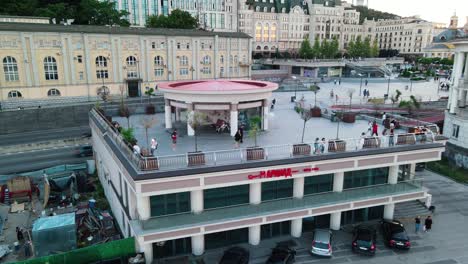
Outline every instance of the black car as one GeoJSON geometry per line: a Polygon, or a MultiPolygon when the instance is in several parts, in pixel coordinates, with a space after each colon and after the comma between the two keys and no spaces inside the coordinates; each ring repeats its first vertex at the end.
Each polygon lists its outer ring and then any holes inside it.
{"type": "Polygon", "coordinates": [[[352,251],[355,252],[367,255],[375,255],[376,247],[376,232],[374,228],[367,226],[366,226],[361,225],[354,228],[353,232],[352,251]]]}
{"type": "Polygon", "coordinates": [[[232,247],[227,250],[224,253],[220,261],[219,260],[219,264],[245,264],[249,263],[249,259],[250,255],[249,251],[241,247],[232,247]]]}
{"type": "Polygon", "coordinates": [[[411,245],[410,240],[402,223],[396,220],[382,220],[381,225],[384,239],[384,243],[389,247],[401,249],[410,249],[411,245]]]}
{"type": "Polygon", "coordinates": [[[295,259],[296,251],[287,246],[281,245],[279,245],[274,248],[273,249],[271,254],[266,263],[269,264],[288,264],[295,263],[295,259]]]}
{"type": "Polygon", "coordinates": [[[77,148],[76,153],[77,156],[82,157],[89,156],[93,156],[93,150],[92,146],[80,146],[82,147],[77,148]]]}

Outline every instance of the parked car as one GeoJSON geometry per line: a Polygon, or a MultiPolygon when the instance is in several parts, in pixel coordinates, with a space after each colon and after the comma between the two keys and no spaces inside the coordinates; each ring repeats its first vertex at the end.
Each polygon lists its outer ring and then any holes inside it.
{"type": "Polygon", "coordinates": [[[359,226],[355,227],[353,231],[352,251],[355,252],[367,255],[375,255],[376,247],[376,233],[375,229],[369,226],[359,225],[359,226]]]}
{"type": "Polygon", "coordinates": [[[288,264],[295,263],[295,259],[296,251],[293,249],[287,246],[281,245],[277,245],[276,247],[272,249],[272,252],[266,263],[269,264],[288,264]]]}
{"type": "Polygon", "coordinates": [[[332,246],[331,242],[332,240],[332,233],[330,230],[326,229],[316,229],[314,232],[314,236],[312,244],[311,253],[314,255],[329,257],[333,256],[332,255],[332,246]]]}
{"type": "Polygon", "coordinates": [[[92,146],[81,146],[76,149],[76,155],[80,157],[91,156],[93,156],[93,150],[92,146]]]}
{"type": "Polygon", "coordinates": [[[241,247],[231,247],[225,251],[220,261],[219,260],[219,264],[245,264],[249,263],[250,254],[249,251],[241,247]]]}
{"type": "Polygon", "coordinates": [[[411,245],[410,240],[407,234],[403,224],[399,221],[395,220],[387,220],[383,219],[381,223],[384,239],[384,243],[389,247],[403,249],[410,249],[411,245]]]}

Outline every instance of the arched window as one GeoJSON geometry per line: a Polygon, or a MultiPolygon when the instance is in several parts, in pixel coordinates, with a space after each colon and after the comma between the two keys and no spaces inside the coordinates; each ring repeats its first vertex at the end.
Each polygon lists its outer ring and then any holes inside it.
{"type": "Polygon", "coordinates": [[[181,55],[180,60],[179,62],[181,66],[185,66],[188,65],[188,57],[186,56],[182,56],[181,55]]]}
{"type": "Polygon", "coordinates": [[[263,31],[262,38],[264,42],[268,42],[269,40],[269,26],[268,24],[264,24],[263,27],[263,31]]]}
{"type": "Polygon", "coordinates": [[[269,50],[268,46],[264,46],[264,50],[267,51],[269,50]]]}
{"type": "Polygon", "coordinates": [[[158,55],[158,57],[157,55],[154,59],[154,64],[159,66],[163,66],[164,65],[164,61],[163,57],[158,55]]]}
{"type": "Polygon", "coordinates": [[[58,73],[56,59],[53,57],[49,56],[44,59],[44,67],[45,79],[48,80],[58,80],[58,73]]]}
{"type": "Polygon", "coordinates": [[[95,61],[96,67],[107,67],[107,59],[103,56],[98,56],[95,61]]]}
{"type": "Polygon", "coordinates": [[[61,94],[59,90],[54,88],[49,90],[48,89],[47,96],[60,96],[61,94]]]}
{"type": "Polygon", "coordinates": [[[17,62],[15,58],[10,56],[8,56],[3,59],[3,66],[5,77],[6,82],[17,81],[19,80],[18,67],[17,62]]]}
{"type": "Polygon", "coordinates": [[[22,98],[22,94],[18,91],[16,90],[12,90],[14,91],[10,91],[8,94],[8,98],[22,98]]]}
{"type": "Polygon", "coordinates": [[[243,63],[247,63],[247,59],[246,55],[243,55],[242,60],[243,63]]]}
{"type": "Polygon", "coordinates": [[[259,22],[257,25],[256,23],[256,28],[255,37],[257,42],[260,42],[261,40],[261,36],[262,26],[259,22]]]}
{"type": "Polygon", "coordinates": [[[202,64],[206,64],[204,65],[208,64],[211,64],[211,60],[210,56],[206,55],[207,56],[204,56],[202,60],[202,64]]]}
{"type": "Polygon", "coordinates": [[[134,56],[130,56],[126,58],[127,67],[128,66],[135,66],[137,62],[136,58],[134,56]]]}
{"type": "Polygon", "coordinates": [[[271,42],[276,42],[276,24],[272,24],[270,28],[270,34],[271,42]]]}
{"type": "Polygon", "coordinates": [[[271,13],[275,13],[275,8],[273,6],[271,9],[271,13]]]}
{"type": "Polygon", "coordinates": [[[282,9],[282,13],[286,13],[286,8],[283,7],[282,9]]]}
{"type": "Polygon", "coordinates": [[[264,7],[263,12],[268,12],[267,9],[267,7],[264,7]]]}
{"type": "Polygon", "coordinates": [[[257,46],[256,49],[257,50],[261,50],[261,46],[257,46]]]}
{"type": "Polygon", "coordinates": [[[236,56],[238,55],[234,56],[234,64],[238,64],[238,56],[236,56]]]}
{"type": "Polygon", "coordinates": [[[255,11],[258,12],[260,12],[260,8],[261,7],[257,6],[255,11]]]}
{"type": "Polygon", "coordinates": [[[224,57],[222,54],[220,57],[220,63],[223,64],[224,64],[224,57]]]}

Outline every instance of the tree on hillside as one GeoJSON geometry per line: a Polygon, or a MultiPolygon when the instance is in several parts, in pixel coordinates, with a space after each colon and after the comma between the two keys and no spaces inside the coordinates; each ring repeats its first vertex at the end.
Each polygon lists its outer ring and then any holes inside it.
{"type": "Polygon", "coordinates": [[[353,8],[357,9],[355,10],[359,12],[360,12],[360,24],[362,24],[367,17],[368,20],[389,19],[393,19],[399,16],[394,14],[380,11],[372,9],[370,9],[364,6],[354,6],[353,8]]]}
{"type": "Polygon", "coordinates": [[[100,25],[112,25],[129,26],[130,22],[124,18],[130,14],[126,11],[122,10],[119,11],[114,9],[114,2],[109,0],[102,1],[94,0],[82,0],[77,7],[74,18],[75,19],[74,23],[77,24],[100,25]]]}
{"type": "Polygon", "coordinates": [[[313,58],[312,53],[312,48],[310,44],[310,42],[308,38],[305,38],[302,42],[299,51],[299,55],[300,57],[305,59],[309,59],[313,58]]]}
{"type": "Polygon", "coordinates": [[[71,6],[65,3],[53,3],[55,4],[50,4],[45,7],[41,8],[38,8],[34,13],[35,16],[48,17],[54,20],[55,20],[55,24],[60,24],[60,23],[65,21],[68,19],[73,19],[74,14],[75,12],[74,7],[71,6]]]}
{"type": "Polygon", "coordinates": [[[20,0],[22,1],[14,0],[2,0],[2,4],[0,6],[0,14],[3,15],[25,16],[32,16],[37,9],[41,7],[38,0],[20,0]]]}
{"type": "Polygon", "coordinates": [[[161,15],[159,16],[153,15],[147,18],[146,27],[157,28],[170,28],[189,29],[193,29],[197,28],[198,24],[197,18],[193,17],[189,12],[180,10],[181,9],[174,9],[169,16],[165,16],[161,15]]]}

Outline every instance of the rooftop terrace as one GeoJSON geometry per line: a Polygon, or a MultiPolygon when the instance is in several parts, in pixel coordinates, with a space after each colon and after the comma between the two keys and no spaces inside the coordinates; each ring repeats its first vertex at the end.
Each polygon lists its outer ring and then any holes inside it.
{"type": "MultiPolygon", "coordinates": [[[[368,132],[368,120],[358,120],[352,124],[333,122],[325,118],[312,118],[306,125],[304,140],[305,144],[300,145],[302,133],[303,121],[293,109],[293,104],[282,100],[277,102],[275,109],[270,113],[269,118],[270,129],[259,133],[257,141],[260,149],[253,150],[249,149],[254,146],[254,139],[245,136],[243,144],[237,149],[234,139],[227,133],[216,133],[214,128],[207,126],[203,127],[197,131],[198,150],[203,154],[195,153],[195,138],[187,136],[186,122],[178,122],[174,123],[179,135],[176,146],[173,146],[170,137],[170,132],[164,128],[164,114],[157,114],[153,116],[157,123],[152,127],[148,129],[148,141],[154,137],[158,142],[158,148],[153,157],[144,157],[132,153],[132,151],[99,112],[92,110],[91,117],[102,131],[108,131],[107,135],[113,140],[136,171],[171,171],[183,169],[227,165],[294,158],[308,156],[324,156],[340,153],[359,152],[380,149],[387,149],[409,145],[422,145],[434,142],[443,138],[429,131],[425,134],[409,134],[402,130],[395,130],[396,135],[392,141],[388,136],[360,138],[362,132],[368,132]],[[324,153],[316,152],[314,142],[316,138],[325,138],[324,153]],[[337,133],[340,140],[336,141],[337,133]]],[[[141,121],[146,116],[142,115],[131,115],[130,120],[130,126],[134,128],[138,143],[143,149],[148,147],[145,130],[141,121]]],[[[122,126],[127,127],[127,118],[114,116],[112,121],[118,121],[122,126]]],[[[379,135],[381,135],[383,128],[379,119],[379,135]]],[[[181,119],[185,120],[183,114],[181,119]]]]}

